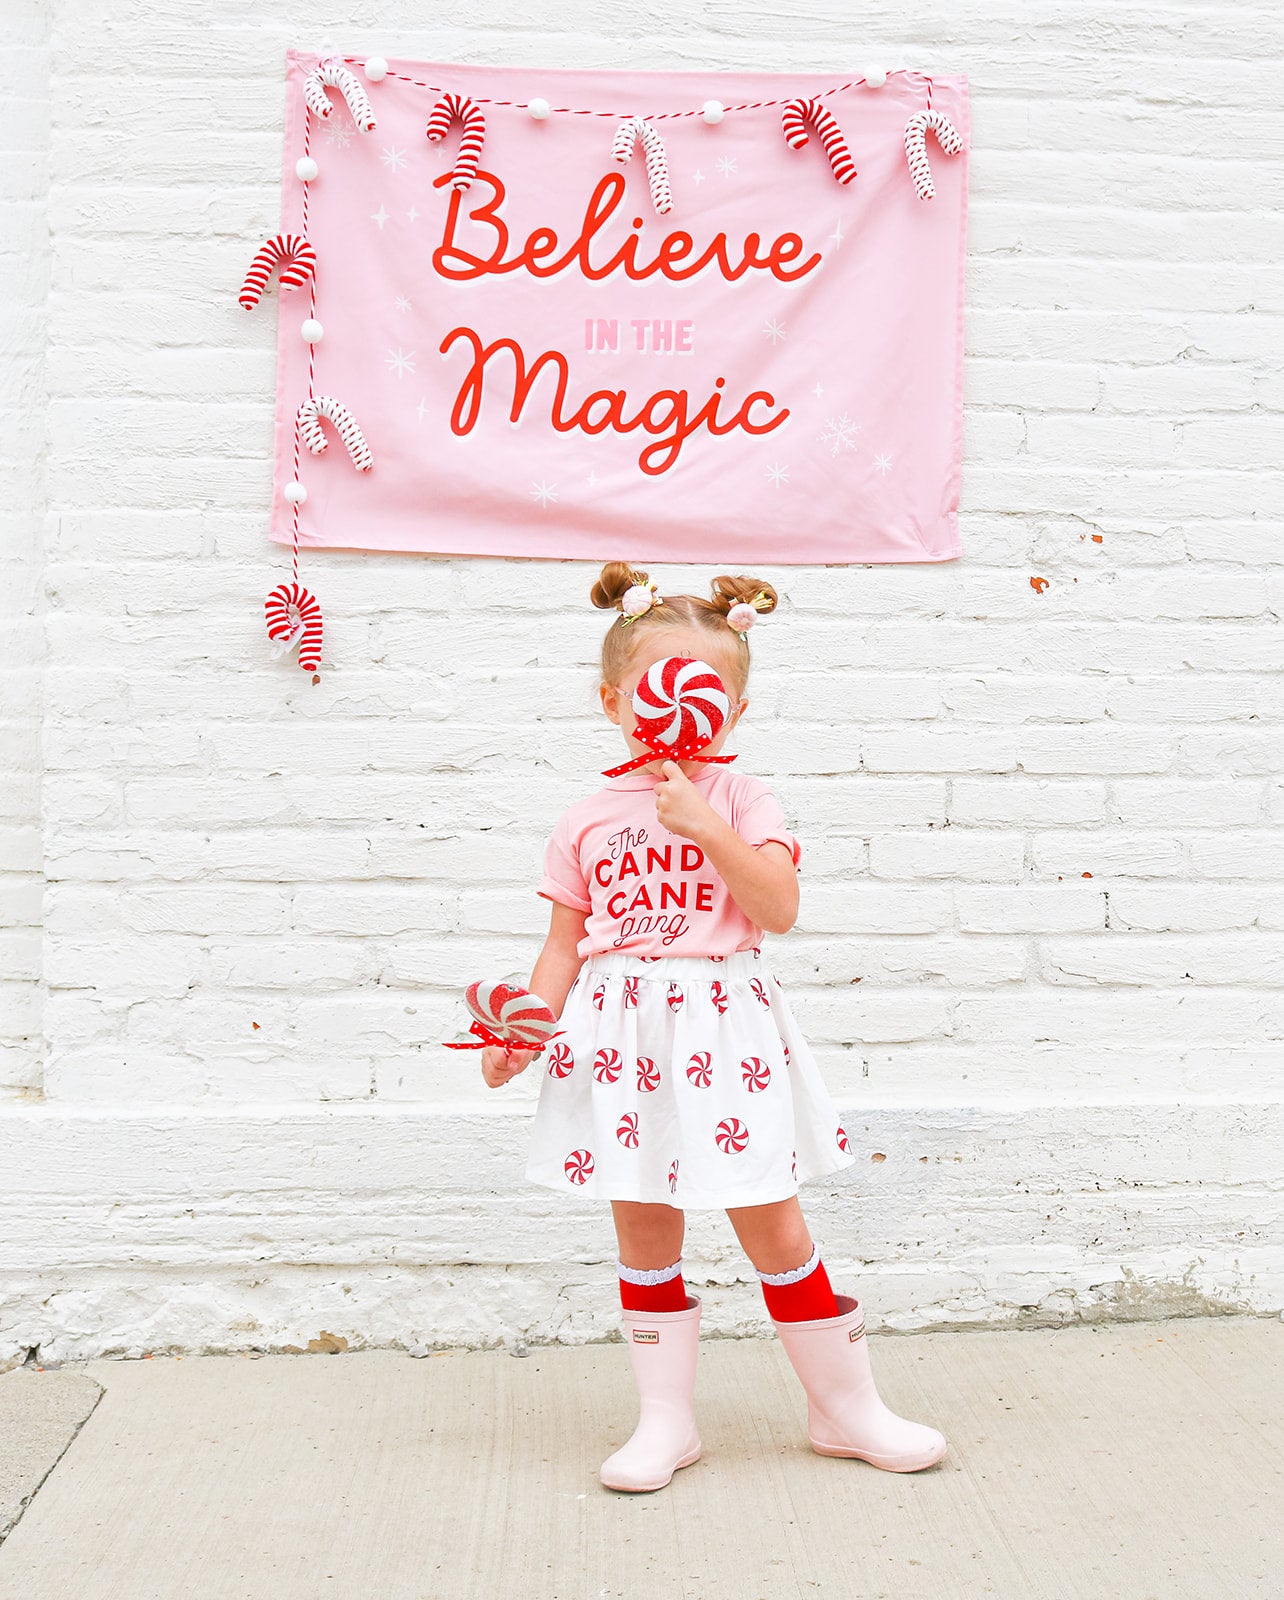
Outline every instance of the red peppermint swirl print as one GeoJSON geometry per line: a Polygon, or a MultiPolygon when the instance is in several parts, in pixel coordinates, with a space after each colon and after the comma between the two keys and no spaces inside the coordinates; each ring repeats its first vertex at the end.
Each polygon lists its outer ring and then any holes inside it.
{"type": "Polygon", "coordinates": [[[634,976],[628,976],[624,978],[623,991],[623,1001],[625,1009],[636,1008],[638,1004],[638,978],[634,976]]]}
{"type": "Polygon", "coordinates": [[[573,1071],[574,1065],[573,1051],[565,1043],[557,1043],[549,1048],[549,1075],[556,1078],[566,1078],[573,1071]]]}
{"type": "Polygon", "coordinates": [[[639,730],[658,743],[685,752],[704,747],[716,737],[729,713],[730,703],[724,684],[715,670],[704,661],[670,656],[653,664],[640,680],[633,693],[633,707],[639,730]]]}
{"type": "Polygon", "coordinates": [[[711,1052],[699,1052],[691,1056],[686,1071],[688,1078],[697,1088],[709,1088],[712,1080],[711,1061],[711,1052]]]}
{"type": "Polygon", "coordinates": [[[769,1066],[759,1058],[750,1058],[743,1059],[741,1064],[743,1077],[746,1088],[749,1092],[757,1092],[767,1088],[771,1076],[769,1066]]]}
{"type": "Polygon", "coordinates": [[[764,1007],[769,1008],[770,1002],[766,992],[765,987],[760,979],[755,979],[750,980],[750,986],[755,996],[764,1007]]]}
{"type": "Polygon", "coordinates": [[[790,1065],[791,1061],[791,1057],[788,1045],[782,1039],[782,1045],[784,1060],[786,1066],[790,1065]]]}
{"type": "Polygon", "coordinates": [[[667,1002],[669,1009],[674,1012],[678,1011],[683,1004],[684,996],[682,989],[676,982],[671,982],[668,989],[667,1002]]]}
{"type": "Polygon", "coordinates": [[[840,1125],[837,1129],[836,1136],[838,1147],[843,1153],[849,1153],[849,1140],[844,1128],[840,1125]]]}
{"type": "Polygon", "coordinates": [[[574,1184],[583,1185],[594,1170],[594,1160],[591,1152],[586,1149],[573,1150],[565,1161],[564,1168],[569,1181],[574,1184]]]}
{"type": "Polygon", "coordinates": [[[725,1014],[729,1003],[726,985],[720,981],[714,981],[710,987],[710,1001],[719,1015],[725,1014]]]}
{"type": "Polygon", "coordinates": [[[749,1139],[748,1128],[737,1118],[727,1118],[718,1124],[715,1138],[720,1149],[725,1153],[742,1153],[746,1147],[749,1139]]]}
{"type": "Polygon", "coordinates": [[[660,1083],[660,1073],[654,1061],[650,1058],[641,1057],[637,1061],[637,1089],[641,1092],[651,1092],[657,1089],[660,1083]]]}
{"type": "Polygon", "coordinates": [[[592,995],[591,999],[593,1007],[599,1011],[603,1010],[603,1003],[606,990],[606,984],[604,980],[597,986],[592,995]]]}
{"type": "Polygon", "coordinates": [[[617,1139],[625,1148],[634,1149],[638,1148],[638,1116],[633,1113],[628,1113],[621,1118],[616,1130],[617,1139]]]}
{"type": "Polygon", "coordinates": [[[679,1161],[674,1159],[670,1167],[668,1175],[668,1181],[671,1194],[675,1193],[677,1188],[679,1169],[679,1161]]]}
{"type": "Polygon", "coordinates": [[[623,1063],[621,1055],[618,1050],[604,1048],[599,1050],[595,1056],[593,1069],[595,1078],[599,1083],[615,1083],[621,1075],[623,1063]]]}
{"type": "Polygon", "coordinates": [[[797,1175],[796,1158],[796,1150],[791,1153],[791,1176],[796,1180],[797,1175]]]}

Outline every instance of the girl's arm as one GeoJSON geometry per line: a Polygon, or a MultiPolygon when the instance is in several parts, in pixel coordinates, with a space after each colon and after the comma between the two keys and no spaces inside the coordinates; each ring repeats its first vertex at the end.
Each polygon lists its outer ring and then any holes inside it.
{"type": "Polygon", "coordinates": [[[706,801],[676,763],[664,762],[664,780],[656,786],[657,817],[666,828],[696,842],[722,878],[732,898],[750,920],[770,933],[785,933],[795,924],[799,904],[797,873],[791,853],[785,845],[773,840],[756,847],[749,845],[706,801]]]}
{"type": "MultiPolygon", "coordinates": [[[[545,1002],[556,1015],[560,1016],[570,989],[582,965],[577,946],[583,940],[587,914],[553,901],[549,929],[544,946],[533,970],[529,986],[530,992],[545,1002]]],[[[482,1052],[482,1072],[484,1080],[490,1088],[500,1086],[524,1069],[535,1056],[535,1051],[515,1050],[507,1054],[497,1047],[489,1047],[482,1052]]]]}

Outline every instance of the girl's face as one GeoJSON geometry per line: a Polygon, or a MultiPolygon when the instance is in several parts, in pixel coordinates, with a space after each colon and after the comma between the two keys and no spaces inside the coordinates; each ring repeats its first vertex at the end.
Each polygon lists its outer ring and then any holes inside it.
{"type": "MultiPolygon", "coordinates": [[[[728,684],[734,677],[735,657],[733,652],[743,646],[723,647],[707,633],[690,628],[662,627],[642,636],[627,670],[617,685],[602,684],[599,691],[605,715],[622,730],[632,756],[646,754],[647,748],[632,731],[636,720],[632,704],[632,694],[639,681],[653,664],[670,656],[687,657],[707,661],[728,684]]],[[[738,700],[732,699],[730,715],[715,739],[700,754],[714,754],[720,751],[730,732],[747,708],[749,701],[743,696],[738,700]]],[[[688,776],[707,770],[707,764],[685,759],[678,764],[688,776]]],[[[659,774],[662,764],[662,758],[656,757],[638,770],[659,774]]]]}

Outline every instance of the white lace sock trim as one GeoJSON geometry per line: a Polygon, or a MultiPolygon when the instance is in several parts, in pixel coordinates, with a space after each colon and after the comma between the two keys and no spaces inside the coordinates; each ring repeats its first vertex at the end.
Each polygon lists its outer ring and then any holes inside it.
{"type": "Polygon", "coordinates": [[[819,1246],[813,1242],[812,1253],[806,1262],[798,1268],[779,1274],[758,1273],[759,1278],[764,1282],[776,1286],[787,1286],[798,1282],[810,1274],[818,1264],[820,1259],[819,1246]]]}
{"type": "Polygon", "coordinates": [[[657,1269],[634,1269],[625,1266],[622,1261],[617,1260],[617,1268],[618,1276],[625,1281],[638,1286],[653,1286],[671,1281],[681,1275],[682,1261],[680,1257],[677,1262],[668,1267],[657,1269]]]}

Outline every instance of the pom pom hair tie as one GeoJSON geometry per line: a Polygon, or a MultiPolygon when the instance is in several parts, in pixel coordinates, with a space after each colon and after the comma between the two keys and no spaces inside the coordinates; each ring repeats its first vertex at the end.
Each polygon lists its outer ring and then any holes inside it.
{"type": "Polygon", "coordinates": [[[626,590],[620,601],[621,610],[620,625],[626,626],[658,605],[664,603],[656,591],[656,584],[652,581],[647,583],[638,583],[631,586],[626,590]]]}
{"type": "Polygon", "coordinates": [[[755,624],[758,611],[769,605],[770,601],[764,591],[760,590],[751,601],[737,603],[730,608],[726,615],[727,624],[745,640],[749,629],[755,624]]]}

